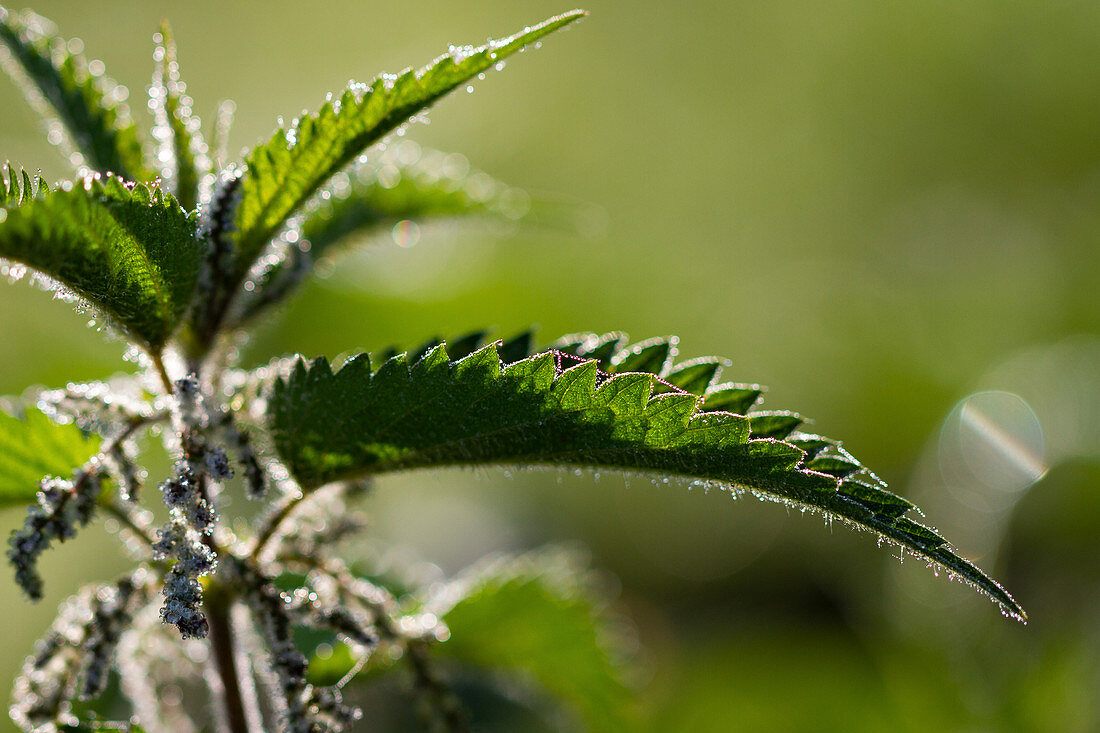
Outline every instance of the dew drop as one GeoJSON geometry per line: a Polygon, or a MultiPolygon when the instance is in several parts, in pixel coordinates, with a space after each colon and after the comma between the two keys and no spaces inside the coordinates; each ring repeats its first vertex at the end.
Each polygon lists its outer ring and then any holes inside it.
{"type": "Polygon", "coordinates": [[[399,247],[408,248],[415,246],[420,241],[420,228],[416,223],[410,220],[403,220],[395,224],[392,230],[392,237],[394,241],[399,247]]]}

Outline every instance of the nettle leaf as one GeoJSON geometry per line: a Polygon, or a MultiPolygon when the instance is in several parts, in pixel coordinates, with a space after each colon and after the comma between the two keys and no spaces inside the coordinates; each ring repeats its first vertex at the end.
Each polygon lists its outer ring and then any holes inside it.
{"type": "MultiPolygon", "coordinates": [[[[500,671],[515,679],[517,672],[530,683],[537,700],[540,692],[567,706],[584,721],[585,729],[605,731],[631,730],[637,727],[637,710],[625,676],[633,649],[621,620],[611,611],[606,592],[576,554],[561,548],[547,548],[515,557],[499,557],[480,562],[449,583],[434,583],[430,588],[411,592],[407,600],[418,613],[428,613],[441,620],[449,632],[445,641],[431,645],[431,658],[452,660],[458,664],[445,666],[452,681],[485,675],[491,679],[500,671]]],[[[361,670],[348,646],[339,643],[335,650],[310,659],[310,680],[317,685],[334,684],[352,672],[357,680],[368,684],[399,665],[399,657],[373,653],[361,670]]]]}
{"type": "Polygon", "coordinates": [[[84,298],[107,315],[132,338],[154,352],[164,346],[185,313],[195,289],[200,257],[200,247],[193,218],[188,216],[171,195],[142,184],[130,184],[114,177],[95,177],[24,201],[16,208],[0,208],[0,257],[20,262],[56,280],[84,298]]]}
{"type": "Polygon", "coordinates": [[[98,453],[100,444],[98,437],[87,435],[74,424],[57,425],[38,410],[28,409],[21,420],[0,410],[0,508],[13,505],[24,505],[35,500],[41,479],[48,476],[67,477],[98,453]]]}
{"type": "Polygon", "coordinates": [[[529,196],[522,190],[508,186],[480,171],[470,169],[461,156],[448,156],[436,151],[419,151],[417,146],[401,147],[393,154],[384,155],[376,162],[359,166],[304,218],[301,229],[301,238],[310,243],[310,251],[315,259],[327,253],[334,246],[390,228],[401,220],[427,221],[434,219],[475,218],[508,222],[520,220],[529,211],[529,196]]]}
{"type": "Polygon", "coordinates": [[[315,113],[301,117],[285,130],[279,129],[269,141],[253,149],[246,158],[246,172],[240,186],[240,200],[236,208],[234,241],[235,260],[224,276],[226,284],[237,285],[289,217],[301,208],[331,177],[355,159],[364,150],[451,91],[535,41],[585,15],[584,11],[572,11],[528,28],[513,36],[481,46],[454,48],[417,72],[409,68],[398,74],[382,74],[369,84],[354,84],[315,113]]]}
{"type": "Polygon", "coordinates": [[[936,532],[902,516],[913,505],[885,489],[878,479],[835,443],[818,449],[818,436],[806,436],[817,453],[801,450],[793,413],[735,413],[707,408],[710,395],[747,389],[740,385],[709,384],[700,396],[677,388],[661,378],[676,369],[670,357],[676,345],[671,339],[657,339],[630,346],[621,334],[600,337],[587,334],[562,341],[561,348],[503,364],[496,342],[454,361],[440,344],[417,360],[400,353],[373,371],[367,354],[354,357],[335,373],[325,358],[297,362],[290,374],[276,380],[267,406],[275,447],[296,480],[307,490],[329,482],[415,468],[473,465],[573,466],[679,477],[819,512],[868,531],[934,563],[992,597],[1010,615],[1023,619],[1024,611],[998,584],[958,554],[936,532]],[[655,370],[648,372],[614,372],[623,365],[633,363],[655,370]]]}
{"type": "Polygon", "coordinates": [[[58,38],[52,22],[29,12],[18,14],[0,6],[0,63],[17,82],[32,105],[50,124],[67,137],[74,167],[86,166],[95,172],[116,174],[131,180],[149,180],[151,176],[146,167],[139,135],[125,102],[126,89],[102,74],[101,62],[88,63],[80,53],[74,53],[80,42],[58,38]]]}
{"type": "Polygon", "coordinates": [[[192,112],[193,101],[186,93],[186,86],[181,79],[175,44],[169,25],[165,21],[154,38],[156,45],[154,56],[156,67],[150,92],[150,105],[155,117],[153,136],[158,146],[157,159],[162,184],[175,195],[181,206],[188,211],[194,210],[198,202],[200,181],[210,170],[207,148],[201,134],[201,122],[192,112]]]}
{"type": "Polygon", "coordinates": [[[496,180],[481,171],[471,170],[464,157],[421,148],[409,140],[371,161],[357,166],[346,175],[337,174],[332,186],[316,198],[295,232],[295,241],[287,242],[284,256],[271,258],[271,265],[258,276],[254,291],[249,295],[240,322],[253,318],[270,305],[281,302],[302,282],[318,260],[352,244],[383,235],[397,237],[396,225],[409,221],[422,225],[445,221],[508,225],[522,220],[531,208],[530,196],[523,191],[496,180]]]}
{"type": "Polygon", "coordinates": [[[620,731],[634,728],[630,692],[623,679],[624,644],[616,642],[614,623],[601,596],[586,581],[585,573],[564,553],[545,551],[489,563],[441,590],[440,599],[426,607],[445,622],[450,632],[448,640],[433,649],[433,654],[485,669],[527,673],[552,695],[578,710],[590,730],[620,731]]]}

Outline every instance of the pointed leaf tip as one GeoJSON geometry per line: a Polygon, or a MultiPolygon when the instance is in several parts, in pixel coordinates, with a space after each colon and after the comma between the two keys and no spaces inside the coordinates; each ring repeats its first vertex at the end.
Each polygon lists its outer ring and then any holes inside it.
{"type": "MultiPolygon", "coordinates": [[[[268,244],[288,219],[312,198],[322,185],[368,148],[458,87],[500,63],[526,46],[586,15],[585,11],[575,10],[551,18],[504,39],[479,46],[452,46],[449,51],[417,71],[408,69],[398,74],[381,74],[369,84],[355,84],[325,103],[318,111],[300,116],[289,128],[277,130],[271,139],[253,149],[246,157],[247,170],[240,187],[240,202],[234,214],[233,262],[221,271],[219,287],[229,292],[236,292],[268,244]]],[[[220,324],[221,313],[211,313],[197,329],[209,338],[212,327],[220,324]]]]}
{"type": "Polygon", "coordinates": [[[117,83],[102,74],[92,73],[84,56],[70,51],[73,46],[55,35],[57,30],[52,23],[29,11],[18,13],[5,11],[0,14],[0,42],[10,53],[0,55],[0,63],[21,88],[28,101],[49,122],[55,122],[68,134],[61,139],[76,156],[78,164],[103,173],[113,172],[134,180],[147,180],[151,177],[145,164],[140,135],[127,106],[115,92],[117,83]]]}

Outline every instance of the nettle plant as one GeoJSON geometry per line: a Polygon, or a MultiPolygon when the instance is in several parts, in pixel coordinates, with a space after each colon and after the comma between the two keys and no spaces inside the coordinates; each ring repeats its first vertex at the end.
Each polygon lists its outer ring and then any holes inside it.
{"type": "MultiPolygon", "coordinates": [[[[425,67],[352,85],[250,150],[240,163],[224,164],[224,142],[207,147],[184,86],[167,26],[155,38],[151,141],[143,141],[119,87],[39,16],[0,9],[2,62],[46,120],[50,141],[64,145],[76,176],[52,185],[8,164],[0,181],[0,258],[11,281],[28,273],[42,287],[75,301],[132,346],[130,375],[25,394],[0,415],[0,504],[32,504],[6,550],[17,582],[32,601],[42,596],[38,557],[98,517],[117,530],[137,568],[114,582],[87,586],[68,600],[16,680],[10,717],[26,731],[107,727],[151,730],[340,731],[372,715],[349,703],[351,684],[375,685],[402,674],[428,724],[457,731],[471,724],[471,678],[491,690],[542,690],[521,700],[554,700],[589,729],[620,730],[631,717],[613,633],[616,626],[584,570],[560,550],[492,560],[446,582],[404,571],[380,553],[353,564],[336,555],[337,542],[362,535],[362,518],[349,507],[378,475],[444,466],[551,466],[680,478],[816,512],[869,532],[988,594],[1006,614],[1024,620],[1019,604],[933,530],[905,516],[913,508],[833,440],[798,431],[802,420],[793,412],[758,410],[762,388],[720,380],[724,360],[708,357],[680,361],[673,337],[631,343],[621,334],[577,334],[540,349],[528,333],[502,343],[481,332],[407,351],[353,355],[335,370],[326,359],[281,358],[253,371],[236,366],[241,338],[343,244],[403,222],[442,217],[510,221],[523,215],[523,195],[481,173],[446,169],[444,156],[385,144],[433,103],[585,13],[572,11],[487,45],[455,47],[425,67]],[[170,454],[165,476],[148,474],[157,442],[170,454]]],[[[221,119],[214,137],[224,141],[228,121],[221,119]]]]}

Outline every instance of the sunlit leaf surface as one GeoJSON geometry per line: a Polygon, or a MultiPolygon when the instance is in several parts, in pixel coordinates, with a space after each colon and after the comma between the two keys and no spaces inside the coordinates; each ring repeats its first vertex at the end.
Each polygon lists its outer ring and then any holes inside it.
{"type": "Polygon", "coordinates": [[[49,476],[67,477],[99,451],[99,438],[85,435],[75,424],[56,425],[38,410],[28,410],[22,419],[0,412],[0,508],[12,505],[24,505],[34,501],[42,478],[49,476]]]}
{"type": "MultiPolygon", "coordinates": [[[[517,357],[531,341],[482,347],[460,359],[452,359],[443,344],[432,346],[422,355],[395,355],[372,372],[369,355],[355,356],[334,373],[325,358],[298,362],[289,375],[277,380],[270,396],[269,415],[276,448],[298,482],[308,489],[333,481],[415,468],[491,464],[529,466],[550,465],[598,468],[685,478],[824,513],[866,530],[938,565],[991,596],[1007,613],[1021,618],[1024,612],[998,584],[961,556],[936,532],[903,516],[913,505],[890,491],[855,459],[830,441],[793,432],[798,419],[786,412],[736,414],[706,408],[709,393],[746,389],[736,385],[711,385],[694,395],[661,379],[673,369],[673,343],[662,338],[629,346],[620,333],[602,337],[589,334],[565,339],[558,348],[514,361],[501,360],[501,351],[510,349],[517,357]],[[615,371],[632,363],[652,371],[615,371]]],[[[466,339],[459,348],[470,351],[477,340],[466,339]]]]}
{"type": "Polygon", "coordinates": [[[142,184],[130,184],[113,177],[88,179],[55,191],[34,196],[22,194],[7,201],[0,211],[0,256],[26,265],[58,281],[108,315],[129,336],[154,351],[164,346],[190,304],[196,286],[200,249],[194,223],[171,195],[142,184]]]}

